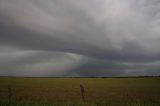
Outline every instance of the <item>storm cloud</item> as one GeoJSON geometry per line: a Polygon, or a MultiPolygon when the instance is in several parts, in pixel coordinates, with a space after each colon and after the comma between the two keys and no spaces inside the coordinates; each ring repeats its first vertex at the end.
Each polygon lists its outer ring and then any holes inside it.
{"type": "Polygon", "coordinates": [[[85,0],[76,1],[74,0],[6,0],[0,0],[0,75],[3,76],[110,76],[155,75],[160,75],[159,67],[160,65],[160,0],[85,0]]]}

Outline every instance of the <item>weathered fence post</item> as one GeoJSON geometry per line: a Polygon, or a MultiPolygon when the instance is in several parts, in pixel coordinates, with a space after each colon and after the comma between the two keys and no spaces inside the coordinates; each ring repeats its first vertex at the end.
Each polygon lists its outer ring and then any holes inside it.
{"type": "Polygon", "coordinates": [[[85,90],[83,85],[80,85],[81,94],[82,98],[82,99],[85,103],[85,90]]]}
{"type": "Polygon", "coordinates": [[[10,85],[8,85],[8,98],[9,104],[11,102],[12,94],[12,89],[10,85]]]}

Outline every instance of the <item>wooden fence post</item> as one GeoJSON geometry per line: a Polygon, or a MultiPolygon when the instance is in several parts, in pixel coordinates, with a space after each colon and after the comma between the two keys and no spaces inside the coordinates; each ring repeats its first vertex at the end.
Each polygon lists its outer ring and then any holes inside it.
{"type": "Polygon", "coordinates": [[[82,99],[85,103],[85,90],[83,85],[80,85],[81,94],[82,98],[82,99]]]}
{"type": "Polygon", "coordinates": [[[8,85],[8,96],[9,104],[11,102],[12,94],[12,89],[10,85],[8,85]]]}

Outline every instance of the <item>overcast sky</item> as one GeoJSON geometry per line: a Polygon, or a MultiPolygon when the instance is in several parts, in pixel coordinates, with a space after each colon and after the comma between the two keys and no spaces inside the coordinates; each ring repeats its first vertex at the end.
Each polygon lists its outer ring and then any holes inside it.
{"type": "Polygon", "coordinates": [[[57,76],[126,76],[149,75],[160,75],[160,0],[0,0],[0,76],[42,76],[46,77],[57,76]]]}

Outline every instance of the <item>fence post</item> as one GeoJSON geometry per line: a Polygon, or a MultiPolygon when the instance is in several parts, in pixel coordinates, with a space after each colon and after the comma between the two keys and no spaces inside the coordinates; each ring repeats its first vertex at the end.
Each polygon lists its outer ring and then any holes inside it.
{"type": "Polygon", "coordinates": [[[81,94],[82,98],[82,99],[85,103],[85,90],[83,85],[80,85],[81,94]]]}
{"type": "Polygon", "coordinates": [[[12,94],[12,89],[10,85],[8,85],[8,96],[9,104],[11,102],[12,94]]]}

